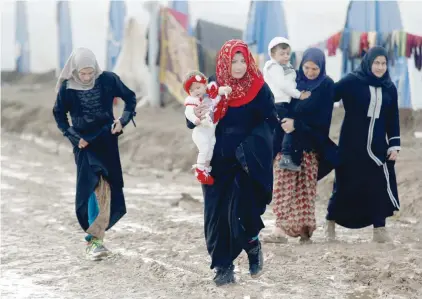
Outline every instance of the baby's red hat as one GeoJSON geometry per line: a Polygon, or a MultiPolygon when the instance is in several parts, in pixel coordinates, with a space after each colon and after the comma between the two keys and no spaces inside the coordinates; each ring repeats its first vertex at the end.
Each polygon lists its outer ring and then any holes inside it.
{"type": "Polygon", "coordinates": [[[196,71],[197,72],[193,72],[189,75],[188,75],[183,84],[184,89],[188,95],[189,93],[190,95],[190,89],[191,85],[195,82],[205,84],[207,84],[207,80],[208,81],[204,74],[201,73],[196,71]]]}

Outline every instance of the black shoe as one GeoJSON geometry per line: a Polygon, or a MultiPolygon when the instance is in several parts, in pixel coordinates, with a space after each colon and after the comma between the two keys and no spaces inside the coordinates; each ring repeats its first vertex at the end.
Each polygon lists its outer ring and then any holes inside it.
{"type": "Polygon", "coordinates": [[[301,169],[300,165],[296,165],[293,161],[290,155],[283,155],[281,160],[279,163],[279,167],[283,169],[291,170],[292,171],[299,172],[301,169]]]}
{"type": "Polygon", "coordinates": [[[216,275],[213,280],[217,286],[222,286],[228,284],[235,283],[234,270],[234,265],[230,265],[232,266],[226,267],[228,268],[216,267],[216,275]]]}
{"type": "Polygon", "coordinates": [[[252,278],[256,278],[259,277],[262,273],[264,262],[263,254],[261,246],[261,244],[258,240],[258,244],[247,252],[248,257],[249,261],[249,270],[252,277],[252,278]]]}

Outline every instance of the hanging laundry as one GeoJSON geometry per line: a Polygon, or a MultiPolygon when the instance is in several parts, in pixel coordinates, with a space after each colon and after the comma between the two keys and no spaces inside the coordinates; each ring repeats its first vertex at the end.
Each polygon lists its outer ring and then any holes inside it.
{"type": "Polygon", "coordinates": [[[348,51],[350,45],[351,39],[351,32],[349,29],[345,28],[342,33],[339,45],[339,48],[344,52],[348,51]]]}
{"type": "Polygon", "coordinates": [[[421,43],[422,37],[408,33],[407,35],[406,44],[406,57],[410,57],[414,49],[420,45],[421,43]]]}
{"type": "Polygon", "coordinates": [[[419,70],[421,70],[422,61],[421,60],[422,36],[418,36],[411,34],[407,34],[406,49],[406,57],[410,58],[412,54],[414,55],[415,67],[419,70]]]}
{"type": "Polygon", "coordinates": [[[406,56],[406,49],[407,37],[407,33],[403,31],[400,31],[399,34],[398,55],[399,57],[403,57],[406,56]]]}
{"type": "Polygon", "coordinates": [[[388,33],[378,32],[377,31],[376,40],[376,45],[378,46],[382,46],[384,47],[386,42],[387,36],[388,38],[388,33]]]}
{"type": "Polygon", "coordinates": [[[349,58],[356,58],[360,57],[360,41],[361,35],[362,33],[357,31],[353,31],[351,32],[350,41],[349,54],[349,58]]]}
{"type": "Polygon", "coordinates": [[[323,41],[322,41],[312,46],[313,47],[317,48],[323,51],[325,51],[327,48],[327,40],[323,41]]]}
{"type": "Polygon", "coordinates": [[[415,64],[416,68],[420,71],[422,68],[422,36],[418,36],[417,39],[417,46],[415,49],[415,54],[414,52],[415,60],[415,64]]]}
{"type": "MultiPolygon", "coordinates": [[[[352,69],[353,67],[353,62],[355,62],[364,56],[370,48],[378,45],[384,47],[387,51],[388,59],[394,67],[397,57],[405,57],[410,58],[413,53],[416,68],[421,71],[422,67],[422,36],[419,36],[407,33],[403,31],[396,30],[389,33],[371,32],[363,33],[344,28],[344,30],[333,35],[326,40],[312,46],[323,50],[328,49],[328,56],[332,56],[336,55],[337,48],[341,49],[343,53],[352,63],[352,69]]],[[[292,65],[297,69],[299,66],[303,56],[303,52],[295,52],[292,56],[291,61],[292,65]]]]}
{"type": "Polygon", "coordinates": [[[419,46],[415,47],[414,52],[414,56],[415,66],[417,70],[421,71],[422,69],[422,42],[419,46]]]}
{"type": "Polygon", "coordinates": [[[360,37],[360,56],[363,57],[367,52],[369,48],[368,37],[368,33],[362,33],[360,37]]]}
{"type": "Polygon", "coordinates": [[[368,32],[368,44],[369,48],[371,48],[375,46],[376,46],[377,37],[377,33],[375,32],[368,32]]]}
{"type": "Polygon", "coordinates": [[[402,50],[402,44],[404,40],[406,41],[405,48],[405,57],[410,58],[413,53],[414,57],[415,67],[419,70],[421,70],[422,66],[421,56],[422,46],[422,36],[413,35],[413,34],[406,33],[406,37],[404,39],[404,35],[400,34],[400,46],[401,46],[400,50],[402,50]]]}
{"type": "Polygon", "coordinates": [[[417,37],[411,34],[406,34],[406,52],[405,56],[408,58],[410,58],[413,50],[415,46],[415,38],[417,37]]]}
{"type": "Polygon", "coordinates": [[[292,52],[291,56],[290,57],[290,63],[293,67],[293,69],[296,64],[296,58],[297,60],[296,56],[296,52],[292,52]]]}
{"type": "Polygon", "coordinates": [[[395,58],[396,60],[399,56],[399,51],[400,35],[400,31],[396,30],[394,30],[391,35],[391,45],[390,43],[392,54],[394,58],[393,64],[395,64],[395,58]]]}
{"type": "Polygon", "coordinates": [[[392,42],[393,34],[391,33],[383,33],[381,38],[380,45],[386,49],[387,53],[388,59],[392,66],[394,66],[395,62],[395,58],[394,47],[393,40],[392,42]]]}
{"type": "Polygon", "coordinates": [[[341,32],[338,32],[330,37],[327,41],[327,44],[328,56],[335,56],[336,54],[337,48],[339,47],[340,43],[341,36],[341,32]]]}
{"type": "Polygon", "coordinates": [[[391,45],[391,46],[394,50],[396,46],[397,48],[400,42],[399,38],[400,36],[399,31],[395,30],[392,32],[391,45]]]}
{"type": "Polygon", "coordinates": [[[392,33],[381,33],[377,35],[377,44],[378,44],[383,47],[384,47],[388,52],[390,48],[391,50],[391,43],[392,33]]]}

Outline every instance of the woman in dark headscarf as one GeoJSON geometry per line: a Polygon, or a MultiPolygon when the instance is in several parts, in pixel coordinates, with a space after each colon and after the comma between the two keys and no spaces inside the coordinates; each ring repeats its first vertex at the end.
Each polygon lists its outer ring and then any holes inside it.
{"type": "Polygon", "coordinates": [[[56,86],[57,96],[53,111],[58,127],[69,140],[73,146],[73,151],[77,168],[76,205],[76,213],[80,226],[89,234],[85,237],[88,243],[86,250],[87,257],[91,259],[100,259],[110,252],[104,247],[103,242],[105,231],[113,226],[126,212],[125,202],[123,192],[123,179],[118,146],[118,137],[121,133],[123,127],[128,124],[135,114],[136,101],[135,94],[123,84],[117,75],[111,72],[104,72],[100,69],[95,56],[91,50],[84,48],[78,48],[70,56],[60,75],[56,86]],[[113,115],[113,97],[120,97],[126,102],[122,117],[115,119],[113,115]],[[67,113],[71,114],[72,126],[70,126],[67,113]]]}
{"type": "MultiPolygon", "coordinates": [[[[278,125],[273,96],[256,65],[252,55],[245,43],[239,40],[230,40],[223,45],[217,57],[216,75],[211,77],[209,81],[216,81],[219,86],[229,86],[233,89],[228,98],[222,97],[214,117],[220,119],[215,132],[216,142],[211,163],[212,169],[211,173],[215,180],[214,185],[203,185],[204,203],[204,225],[207,248],[211,258],[211,269],[216,268],[217,272],[214,281],[218,286],[234,282],[234,267],[233,262],[244,249],[247,253],[249,261],[249,270],[252,277],[260,276],[263,266],[263,256],[258,234],[264,226],[261,216],[271,200],[273,176],[272,171],[272,152],[274,128],[278,125]]],[[[193,128],[193,124],[188,121],[188,127],[193,128]]],[[[197,110],[197,116],[202,117],[197,110]]]]}
{"type": "Polygon", "coordinates": [[[374,241],[379,242],[390,241],[385,229],[386,218],[393,215],[394,211],[400,210],[394,166],[400,147],[400,136],[398,102],[397,90],[390,78],[388,68],[387,51],[381,47],[375,47],[370,49],[363,59],[359,68],[335,84],[335,101],[343,100],[344,107],[346,112],[340,134],[339,149],[341,166],[336,169],[336,176],[332,196],[328,205],[327,224],[326,232],[329,239],[335,239],[335,223],[348,228],[361,228],[374,225],[374,241]]]}
{"type": "MultiPolygon", "coordinates": [[[[302,169],[298,172],[280,168],[278,163],[282,158],[281,148],[275,148],[277,154],[274,165],[273,209],[276,216],[276,224],[272,234],[264,238],[264,242],[283,243],[288,241],[283,234],[293,237],[300,237],[300,242],[309,242],[313,232],[316,228],[315,213],[315,201],[319,167],[319,160],[331,160],[328,156],[330,141],[328,136],[332,116],[334,84],[331,78],[326,75],[325,66],[325,54],[317,48],[309,48],[304,54],[297,76],[297,89],[311,91],[311,96],[305,100],[292,99],[291,106],[294,119],[283,119],[282,111],[278,110],[284,132],[289,133],[295,132],[302,157],[302,169]]],[[[282,134],[277,134],[275,145],[281,144],[280,139],[282,134]]]]}

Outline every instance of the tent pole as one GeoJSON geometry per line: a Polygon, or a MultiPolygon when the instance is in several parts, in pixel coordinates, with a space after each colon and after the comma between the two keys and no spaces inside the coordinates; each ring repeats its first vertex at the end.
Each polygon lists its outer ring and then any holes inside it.
{"type": "Polygon", "coordinates": [[[159,29],[160,11],[160,7],[158,1],[150,1],[149,5],[150,13],[150,20],[148,36],[148,58],[150,74],[149,103],[153,107],[160,107],[160,88],[159,71],[159,67],[157,64],[157,57],[159,50],[159,29]]]}

